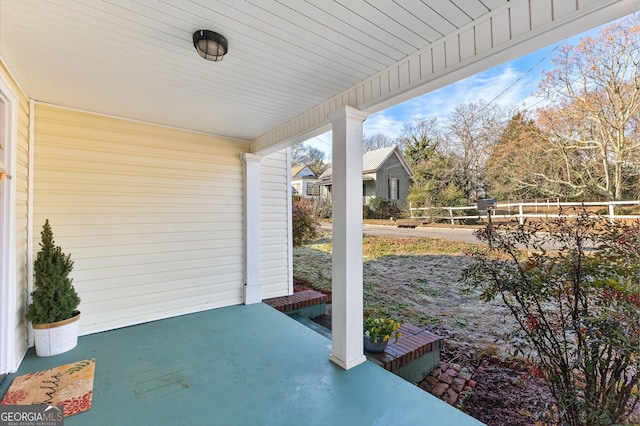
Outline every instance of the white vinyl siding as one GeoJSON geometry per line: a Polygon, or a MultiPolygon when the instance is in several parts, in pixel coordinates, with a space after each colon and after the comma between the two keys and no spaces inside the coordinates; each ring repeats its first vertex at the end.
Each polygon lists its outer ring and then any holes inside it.
{"type": "Polygon", "coordinates": [[[261,163],[260,194],[261,192],[260,207],[261,212],[260,219],[261,224],[260,237],[261,241],[260,258],[260,278],[262,286],[262,295],[263,299],[280,296],[287,295],[289,291],[289,281],[293,279],[289,275],[289,268],[288,245],[289,241],[288,226],[289,205],[290,201],[287,197],[287,173],[289,173],[286,151],[281,151],[266,156],[261,163]]]}
{"type": "Polygon", "coordinates": [[[240,156],[249,145],[205,135],[74,111],[38,104],[36,108],[35,168],[34,246],[37,250],[42,225],[46,218],[50,220],[56,241],[75,263],[72,278],[81,298],[81,335],[196,311],[242,303],[244,237],[243,230],[243,171],[240,156]]]}

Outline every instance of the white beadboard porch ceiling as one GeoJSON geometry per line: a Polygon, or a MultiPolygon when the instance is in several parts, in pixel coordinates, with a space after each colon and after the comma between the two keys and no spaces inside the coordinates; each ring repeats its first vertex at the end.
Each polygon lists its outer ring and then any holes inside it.
{"type": "Polygon", "coordinates": [[[638,9],[636,0],[189,0],[0,0],[0,54],[27,95],[37,101],[214,134],[254,143],[254,151],[264,150],[326,126],[326,114],[345,104],[373,112],[451,82],[445,77],[458,70],[457,79],[638,9]],[[222,62],[214,63],[199,58],[192,44],[192,33],[202,28],[222,33],[229,41],[229,52],[222,62]],[[503,54],[510,48],[519,48],[518,53],[503,54]]]}

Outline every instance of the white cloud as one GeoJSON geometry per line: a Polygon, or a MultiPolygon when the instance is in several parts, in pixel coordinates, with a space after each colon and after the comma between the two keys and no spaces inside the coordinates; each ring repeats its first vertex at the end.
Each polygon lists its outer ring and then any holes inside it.
{"type": "Polygon", "coordinates": [[[506,108],[521,106],[523,102],[530,104],[536,101],[531,95],[536,90],[541,70],[536,70],[524,76],[525,70],[518,70],[514,63],[509,63],[475,75],[440,89],[381,112],[387,120],[402,124],[412,122],[415,118],[430,117],[446,118],[459,104],[481,101],[491,102],[506,108]]]}
{"type": "Polygon", "coordinates": [[[380,133],[388,135],[392,138],[395,138],[400,136],[402,132],[404,124],[407,122],[404,117],[398,115],[392,116],[386,112],[389,110],[384,110],[380,112],[369,116],[365,122],[363,128],[364,136],[372,136],[380,133]]]}

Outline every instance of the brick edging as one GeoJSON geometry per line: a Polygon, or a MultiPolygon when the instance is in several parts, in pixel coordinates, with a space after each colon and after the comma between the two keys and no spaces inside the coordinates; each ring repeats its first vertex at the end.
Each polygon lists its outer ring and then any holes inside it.
{"type": "Polygon", "coordinates": [[[465,396],[464,392],[472,390],[476,385],[476,381],[473,379],[475,371],[472,367],[464,367],[458,364],[440,361],[439,367],[433,370],[418,386],[424,390],[452,405],[454,405],[465,396]]]}
{"type": "Polygon", "coordinates": [[[264,303],[282,312],[294,311],[295,310],[327,302],[326,301],[326,296],[322,293],[312,290],[306,290],[297,292],[292,295],[273,298],[264,300],[264,303]]]}
{"type": "Polygon", "coordinates": [[[442,348],[443,339],[439,336],[409,323],[403,323],[398,330],[402,334],[399,338],[397,342],[390,342],[384,352],[380,354],[369,354],[370,357],[375,359],[382,366],[387,370],[393,371],[428,353],[442,348]]]}

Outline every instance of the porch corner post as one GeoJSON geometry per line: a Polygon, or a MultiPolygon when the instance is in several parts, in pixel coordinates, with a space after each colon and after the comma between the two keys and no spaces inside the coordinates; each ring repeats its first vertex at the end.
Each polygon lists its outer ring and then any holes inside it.
{"type": "Polygon", "coordinates": [[[366,361],[363,351],[363,266],[362,241],[362,124],[368,115],[348,105],[331,113],[328,117],[332,124],[333,227],[332,278],[332,350],[330,360],[347,370],[366,361]]]}
{"type": "Polygon", "coordinates": [[[259,235],[260,231],[260,193],[259,189],[260,181],[260,163],[264,156],[248,153],[243,153],[241,157],[244,165],[244,201],[245,249],[244,251],[245,281],[243,288],[243,300],[245,305],[262,302],[262,290],[260,280],[260,239],[259,235]]]}

